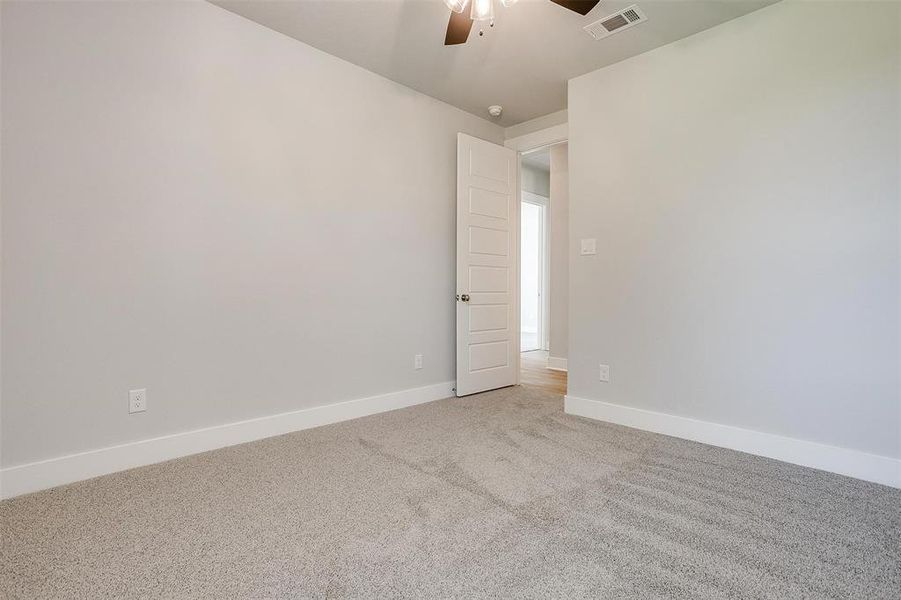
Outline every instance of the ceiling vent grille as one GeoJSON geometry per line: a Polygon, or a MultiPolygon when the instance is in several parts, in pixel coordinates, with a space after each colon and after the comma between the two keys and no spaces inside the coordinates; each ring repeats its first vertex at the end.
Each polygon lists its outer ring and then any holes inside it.
{"type": "Polygon", "coordinates": [[[647,18],[637,5],[633,5],[618,13],[607,16],[599,20],[584,27],[584,30],[595,39],[599,40],[638,24],[647,20],[647,18]]]}

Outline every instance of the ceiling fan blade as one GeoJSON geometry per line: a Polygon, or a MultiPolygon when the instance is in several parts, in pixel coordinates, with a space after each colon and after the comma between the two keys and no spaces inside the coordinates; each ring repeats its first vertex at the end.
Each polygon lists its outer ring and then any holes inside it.
{"type": "Polygon", "coordinates": [[[551,0],[552,2],[570,10],[574,11],[582,15],[586,15],[598,4],[600,0],[551,0]]]}
{"type": "Polygon", "coordinates": [[[469,15],[469,11],[464,11],[460,13],[451,11],[444,44],[447,45],[455,45],[465,43],[471,30],[473,22],[469,15]]]}

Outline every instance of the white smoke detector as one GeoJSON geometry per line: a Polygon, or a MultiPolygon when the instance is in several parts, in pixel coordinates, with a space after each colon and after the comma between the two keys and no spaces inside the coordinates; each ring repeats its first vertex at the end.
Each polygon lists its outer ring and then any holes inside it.
{"type": "Polygon", "coordinates": [[[488,112],[491,117],[497,118],[501,116],[503,108],[499,105],[493,105],[488,107],[488,112]]]}

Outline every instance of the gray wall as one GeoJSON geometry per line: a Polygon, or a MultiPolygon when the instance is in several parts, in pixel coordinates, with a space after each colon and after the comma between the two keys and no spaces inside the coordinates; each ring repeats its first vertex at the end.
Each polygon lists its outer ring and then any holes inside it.
{"type": "Polygon", "coordinates": [[[521,189],[547,198],[550,194],[550,176],[548,171],[525,164],[521,164],[521,189]]]}
{"type": "Polygon", "coordinates": [[[730,425],[894,457],[900,456],[901,391],[899,387],[899,163],[901,95],[901,6],[897,3],[795,3],[787,0],[689,38],[572,80],[569,86],[571,221],[569,394],[576,396],[730,425]],[[579,239],[597,237],[598,255],[578,257],[579,239]],[[598,363],[611,365],[611,383],[598,382],[598,363]]]}
{"type": "Polygon", "coordinates": [[[447,381],[454,377],[454,302],[455,143],[458,130],[502,143],[503,129],[203,2],[3,3],[2,28],[2,258],[2,456],[6,466],[207,426],[447,381]],[[149,412],[128,416],[127,391],[147,387],[149,412]],[[413,354],[424,354],[424,369],[412,370],[413,354]]]}
{"type": "Polygon", "coordinates": [[[550,285],[549,310],[550,314],[549,345],[549,357],[566,359],[568,355],[569,258],[569,193],[568,144],[558,144],[550,148],[550,199],[549,206],[550,248],[549,257],[550,285]]]}

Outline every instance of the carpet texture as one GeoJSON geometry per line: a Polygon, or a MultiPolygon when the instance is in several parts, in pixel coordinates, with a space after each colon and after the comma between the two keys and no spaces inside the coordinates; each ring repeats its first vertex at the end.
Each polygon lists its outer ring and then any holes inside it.
{"type": "Polygon", "coordinates": [[[11,599],[67,598],[248,598],[867,598],[901,598],[901,491],[736,452],[564,415],[560,396],[520,386],[462,399],[451,399],[175,460],[1,502],[0,596],[11,599]]]}

